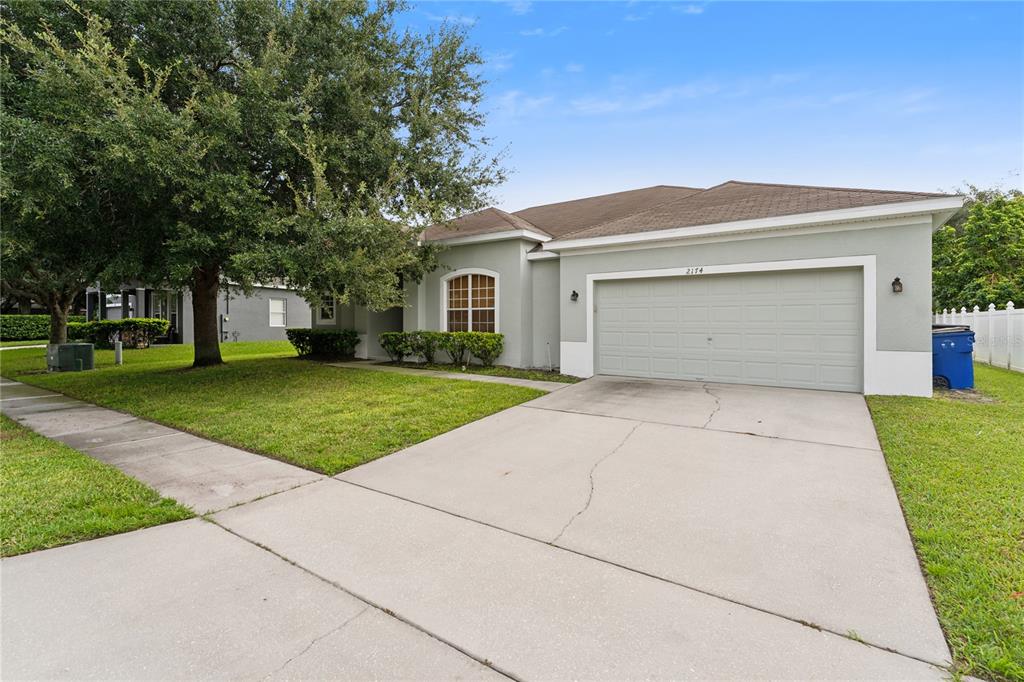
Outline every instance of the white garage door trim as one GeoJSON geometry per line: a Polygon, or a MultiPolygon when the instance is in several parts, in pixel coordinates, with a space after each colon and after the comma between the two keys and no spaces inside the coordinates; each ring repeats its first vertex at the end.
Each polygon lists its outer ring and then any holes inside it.
{"type": "Polygon", "coordinates": [[[878,351],[876,347],[877,326],[876,259],[875,255],[868,255],[715,265],[695,264],[683,267],[613,272],[591,273],[586,276],[586,342],[561,342],[562,372],[584,377],[594,376],[594,324],[595,282],[606,280],[691,276],[796,270],[858,267],[862,269],[863,295],[863,391],[870,394],[885,394],[892,393],[931,396],[931,353],[917,353],[878,351]]]}

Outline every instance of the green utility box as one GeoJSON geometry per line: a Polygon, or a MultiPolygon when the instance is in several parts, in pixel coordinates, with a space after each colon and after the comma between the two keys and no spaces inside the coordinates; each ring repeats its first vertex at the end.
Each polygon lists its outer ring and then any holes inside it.
{"type": "Polygon", "coordinates": [[[94,368],[94,345],[87,343],[67,343],[63,344],[51,344],[47,346],[47,367],[49,371],[77,371],[90,370],[94,368]]]}

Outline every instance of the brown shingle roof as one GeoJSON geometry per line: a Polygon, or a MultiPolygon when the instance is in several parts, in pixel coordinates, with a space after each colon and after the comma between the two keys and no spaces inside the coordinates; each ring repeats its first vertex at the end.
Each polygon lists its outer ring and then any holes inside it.
{"type": "Polygon", "coordinates": [[[425,230],[423,238],[428,241],[455,237],[470,236],[482,234],[504,232],[523,229],[545,234],[543,230],[517,216],[492,207],[462,216],[445,225],[434,225],[425,230]]]}
{"type": "Polygon", "coordinates": [[[666,229],[707,225],[729,222],[903,202],[949,196],[944,194],[789,185],[729,181],[703,191],[615,220],[589,226],[560,236],[565,239],[575,239],[628,234],[666,229]]]}
{"type": "Polygon", "coordinates": [[[729,181],[707,189],[663,185],[532,207],[511,214],[496,208],[489,208],[456,219],[447,226],[434,226],[425,231],[424,239],[432,240],[524,229],[561,239],[576,239],[628,234],[816,212],[895,203],[950,196],[946,194],[729,181]]]}
{"type": "Polygon", "coordinates": [[[699,188],[660,185],[651,187],[537,206],[515,212],[515,214],[556,237],[614,220],[701,192],[699,188]]]}

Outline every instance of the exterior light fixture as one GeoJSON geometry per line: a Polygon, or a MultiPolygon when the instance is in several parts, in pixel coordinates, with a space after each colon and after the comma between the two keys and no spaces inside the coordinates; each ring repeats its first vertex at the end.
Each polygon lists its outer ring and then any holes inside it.
{"type": "Polygon", "coordinates": [[[573,290],[570,296],[570,300],[573,302],[577,302],[579,297],[579,293],[575,290],[573,290]]]}
{"type": "Polygon", "coordinates": [[[903,285],[900,278],[896,277],[892,282],[891,286],[894,293],[903,293],[903,285]]]}

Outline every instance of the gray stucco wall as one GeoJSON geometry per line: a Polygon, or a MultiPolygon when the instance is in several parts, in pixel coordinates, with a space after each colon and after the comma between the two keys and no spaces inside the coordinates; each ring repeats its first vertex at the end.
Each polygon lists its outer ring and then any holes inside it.
{"type": "Polygon", "coordinates": [[[568,298],[563,299],[560,293],[560,269],[558,260],[541,260],[530,262],[532,286],[533,366],[548,369],[549,362],[554,367],[559,367],[560,335],[560,305],[569,305],[568,298]]]}
{"type": "Polygon", "coordinates": [[[407,306],[403,313],[403,328],[408,331],[417,329],[442,330],[441,310],[442,278],[455,271],[467,268],[480,268],[498,273],[498,331],[504,335],[504,352],[497,360],[498,364],[520,367],[533,365],[534,348],[532,302],[532,288],[529,277],[531,264],[526,259],[526,253],[534,244],[519,239],[488,243],[454,246],[442,252],[439,257],[442,267],[426,276],[422,283],[407,285],[407,306]]]}
{"type": "Polygon", "coordinates": [[[862,255],[876,255],[877,317],[877,348],[881,351],[931,351],[931,222],[914,225],[742,240],[582,255],[563,254],[561,259],[560,300],[564,301],[561,317],[561,341],[586,341],[586,309],[592,303],[586,300],[586,275],[592,273],[798,259],[862,255]],[[902,294],[893,294],[890,284],[897,275],[905,286],[902,294]],[[570,303],[568,298],[573,289],[580,293],[578,303],[570,303]]]}
{"type": "Polygon", "coordinates": [[[312,326],[316,328],[337,329],[354,329],[360,336],[360,342],[356,349],[356,356],[360,358],[383,359],[388,357],[379,344],[379,334],[388,331],[401,331],[403,312],[401,307],[379,312],[370,311],[361,306],[337,304],[334,324],[318,322],[314,311],[312,326]]]}
{"type": "MultiPolygon", "coordinates": [[[[287,340],[285,331],[287,327],[309,327],[311,323],[311,311],[307,302],[295,292],[284,289],[257,287],[251,297],[247,297],[239,290],[222,291],[218,300],[218,315],[226,315],[228,319],[223,325],[227,341],[287,340]],[[282,299],[286,301],[287,316],[286,327],[271,327],[269,303],[270,298],[282,299]]],[[[182,339],[184,343],[194,343],[194,327],[191,294],[186,291],[182,298],[181,323],[182,339]]]]}

